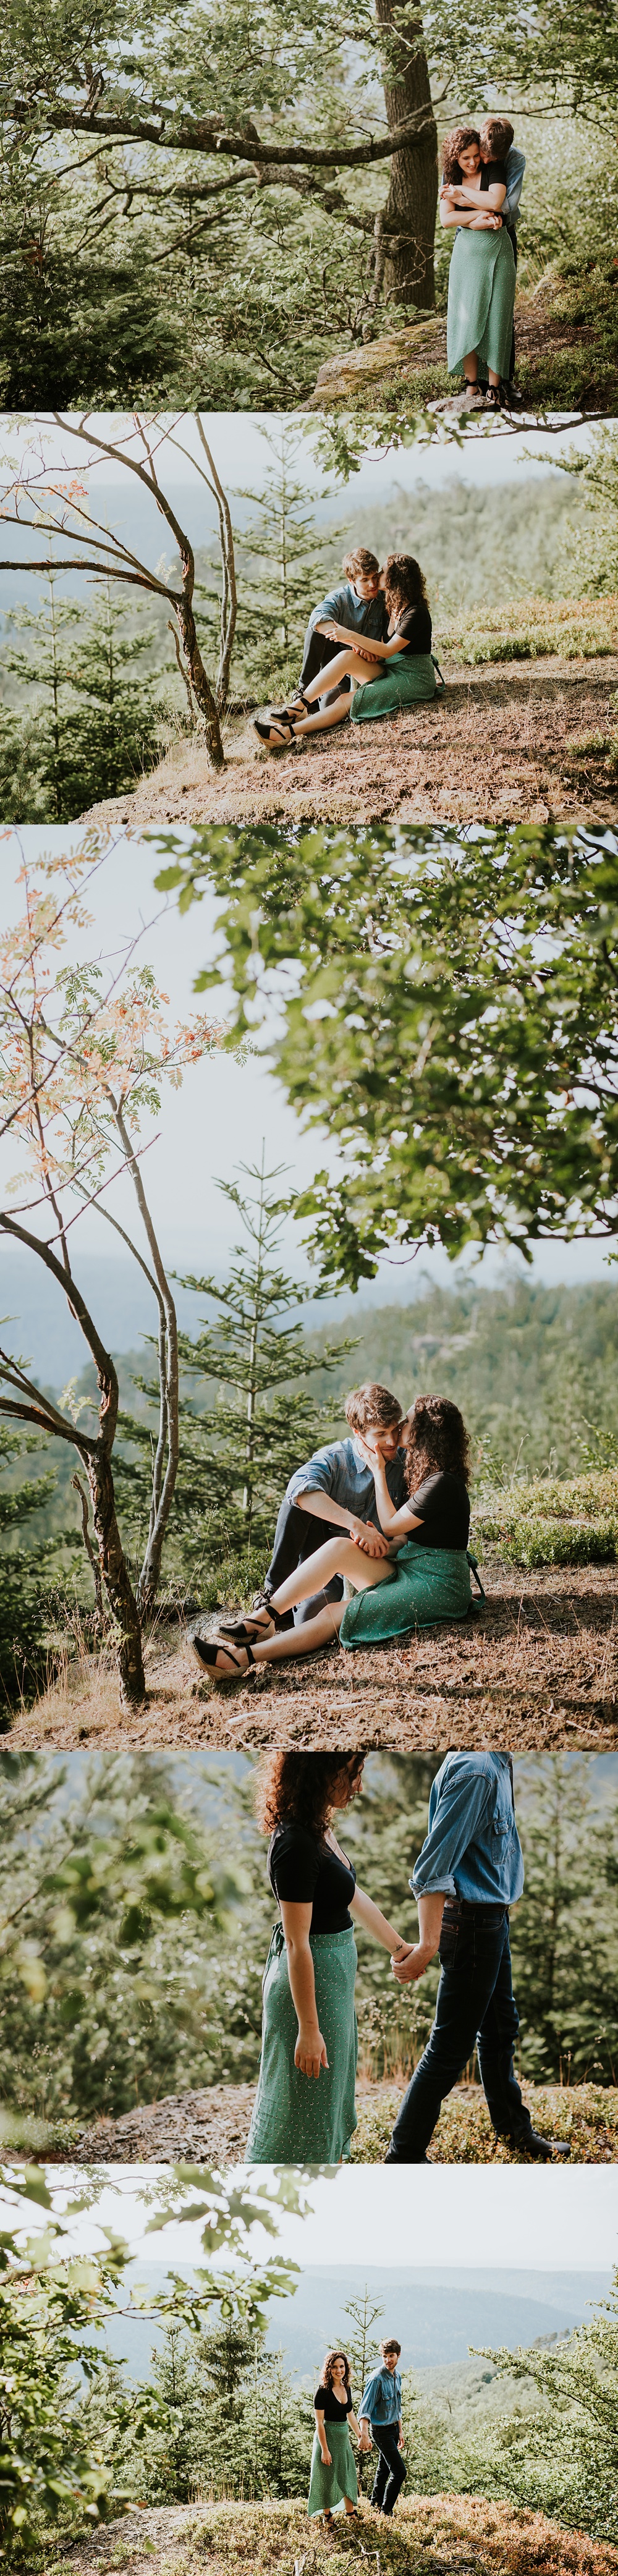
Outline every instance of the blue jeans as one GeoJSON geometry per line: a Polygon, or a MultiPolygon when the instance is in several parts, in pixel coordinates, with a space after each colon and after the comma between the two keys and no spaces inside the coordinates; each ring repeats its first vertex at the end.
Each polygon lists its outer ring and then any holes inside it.
{"type": "MultiPolygon", "coordinates": [[[[313,1554],[328,1540],[337,1535],[346,1536],[339,1526],[303,1511],[301,1506],[292,1504],[285,1495],[278,1516],[272,1557],[264,1582],[264,1589],[271,1594],[313,1554]]],[[[337,1601],[343,1598],[343,1579],[336,1575],[324,1589],[298,1605],[295,1613],[288,1613],[287,1625],[302,1625],[329,1601],[337,1601]]]]}
{"type": "Polygon", "coordinates": [[[532,2126],[513,2068],[513,2053],[520,2023],[513,1995],[508,1912],[503,1906],[466,1904],[451,1916],[447,1899],[440,1943],[441,1975],[433,2027],[398,2114],[386,2161],[422,2162],[443,2101],[458,2080],[476,2045],[482,2082],[494,2130],[524,2148],[532,2126]]]}
{"type": "Polygon", "coordinates": [[[371,2496],[371,2503],[386,2515],[391,2515],[401,2487],[406,2477],[406,2466],[398,2447],[398,2427],[392,2424],[384,2425],[371,2421],[372,2440],[380,2453],[371,2496]]]}

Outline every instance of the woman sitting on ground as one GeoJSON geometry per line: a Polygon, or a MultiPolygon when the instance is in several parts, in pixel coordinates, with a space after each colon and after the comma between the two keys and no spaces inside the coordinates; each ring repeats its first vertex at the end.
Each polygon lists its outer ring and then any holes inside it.
{"type": "Polygon", "coordinates": [[[471,1606],[470,1560],[468,1556],[470,1455],[468,1435],[460,1412],[451,1400],[429,1395],[417,1398],[408,1419],[404,1474],[410,1500],[397,1510],[392,1503],[381,1458],[368,1433],[357,1441],[372,1468],[380,1526],[388,1541],[388,1551],[375,1557],[376,1533],[368,1524],[366,1540],[337,1535],[312,1554],[269,1596],[269,1604],[246,1616],[244,1642],[233,1646],[192,1637],[192,1651],[201,1670],[211,1679],[244,1675],[250,1665],[285,1659],[327,1645],[337,1631],[344,1648],[380,1644],[437,1620],[466,1617],[471,1606]],[[342,1575],[354,1596],[343,1602],[329,1601],[314,1618],[291,1630],[281,1626],[286,1612],[330,1583],[336,1574],[342,1575]]]}
{"type": "Polygon", "coordinates": [[[358,723],[397,713],[401,707],[430,700],[436,693],[436,669],[431,655],[432,623],[424,579],[418,562],[410,556],[390,555],[380,579],[388,615],[387,640],[363,640],[335,620],[323,629],[329,640],[340,643],[342,649],[289,705],[271,710],[267,722],[257,721],[254,729],[271,750],[342,723],[350,716],[358,723]]]}

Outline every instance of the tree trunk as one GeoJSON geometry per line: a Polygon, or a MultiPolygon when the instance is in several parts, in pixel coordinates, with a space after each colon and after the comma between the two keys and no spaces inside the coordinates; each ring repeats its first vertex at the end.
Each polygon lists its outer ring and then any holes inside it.
{"type": "Polygon", "coordinates": [[[117,1523],[111,1465],[103,1440],[92,1444],[85,1457],[90,1487],[94,1529],[98,1547],[102,1581],[116,1626],[121,1633],[117,1647],[121,1706],[131,1708],[143,1704],[146,1694],[140,1619],[117,1523]]]}
{"type": "Polygon", "coordinates": [[[218,710],[213,693],[204,668],[197,638],[192,608],[187,600],[175,601],[181,652],[196,707],[204,725],[209,759],[212,767],[218,771],[225,765],[218,710]]]}
{"type": "Polygon", "coordinates": [[[390,190],[384,212],[385,225],[396,227],[409,238],[394,243],[386,262],[386,285],[399,301],[426,309],[435,305],[434,241],[438,191],[437,130],[433,112],[421,17],[413,8],[397,27],[397,0],[375,0],[378,23],[392,33],[388,62],[385,66],[384,91],[389,130],[411,117],[419,117],[419,142],[413,141],[392,156],[390,190]]]}

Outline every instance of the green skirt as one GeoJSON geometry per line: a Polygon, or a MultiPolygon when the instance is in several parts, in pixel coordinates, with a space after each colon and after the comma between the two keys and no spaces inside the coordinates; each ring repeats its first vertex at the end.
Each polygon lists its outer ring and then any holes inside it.
{"type": "Polygon", "coordinates": [[[247,2163],[336,2164],[349,2154],[351,2136],[356,2127],[355,2090],[357,2055],[357,2027],[354,2003],[357,1956],[352,1928],[335,1935],[310,1935],[318,2020],[327,2047],[328,2069],[321,2068],[317,2079],[303,2075],[293,2064],[299,2025],[289,1983],[286,1946],[281,1923],[273,1931],[263,1983],[262,2051],[257,2093],[246,2152],[247,2163]]]}
{"type": "Polygon", "coordinates": [[[357,686],[352,699],[351,720],[360,723],[396,713],[405,706],[430,700],[436,693],[436,673],[431,654],[416,654],[409,651],[393,657],[382,676],[357,686]]]}
{"type": "Polygon", "coordinates": [[[317,2430],[314,2435],[308,2503],[308,2516],[335,2509],[346,2497],[356,2506],[358,2495],[358,2476],[347,2423],[332,2422],[325,2425],[326,2438],[331,2455],[331,2466],[327,2467],[323,2463],[317,2430]]]}
{"type": "Polygon", "coordinates": [[[389,1579],[357,1593],[346,1605],[339,1632],[340,1644],[349,1648],[382,1643],[413,1628],[431,1626],[436,1620],[465,1617],[469,1610],[471,1599],[470,1567],[466,1551],[425,1548],[409,1540],[399,1552],[389,1579]]]}
{"type": "Polygon", "coordinates": [[[516,274],[512,245],[507,230],[476,232],[464,229],[457,233],[450,263],[447,320],[447,360],[450,373],[460,372],[465,355],[476,351],[482,366],[509,380],[516,274]]]}

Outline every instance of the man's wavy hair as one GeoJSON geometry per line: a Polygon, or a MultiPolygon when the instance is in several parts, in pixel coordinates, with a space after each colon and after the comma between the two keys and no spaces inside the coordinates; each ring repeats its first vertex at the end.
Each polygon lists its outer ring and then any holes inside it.
{"type": "Polygon", "coordinates": [[[349,2358],[342,2351],[340,2347],[335,2347],[327,2352],[322,2367],[319,2384],[328,2390],[332,2388],[335,2373],[334,2366],[340,2355],[345,2365],[343,2377],[346,2389],[350,2391],[351,2381],[351,2374],[349,2358]]]}
{"type": "Polygon", "coordinates": [[[256,1786],[255,1810],[262,1832],[270,1834],[279,1824],[301,1824],[319,1840],[323,1838],[331,1808],[333,1787],[342,1774],[346,1773],[352,1783],[366,1757],[363,1748],[350,1753],[339,1751],[312,1753],[275,1751],[265,1757],[259,1767],[256,1786]]]}
{"type": "Polygon", "coordinates": [[[350,1391],[346,1397],[344,1410],[346,1419],[351,1429],[363,1433],[370,1428],[386,1430],[396,1426],[402,1419],[402,1409],[392,1392],[377,1382],[365,1381],[357,1388],[350,1391]]]}
{"type": "Polygon", "coordinates": [[[385,568],[385,599],[389,613],[411,607],[428,606],[426,586],[420,566],[414,558],[401,554],[393,554],[388,557],[385,568]]]}
{"type": "Polygon", "coordinates": [[[404,1472],[407,1491],[412,1495],[427,1477],[440,1472],[461,1478],[467,1486],[471,1476],[471,1465],[469,1437],[460,1411],[451,1400],[430,1395],[416,1397],[410,1419],[405,1451],[404,1472]]]}
{"type": "Polygon", "coordinates": [[[367,548],[361,545],[352,550],[343,560],[342,569],[344,576],[353,581],[359,578],[366,578],[379,572],[379,564],[377,556],[367,548]]]}
{"type": "Polygon", "coordinates": [[[443,180],[447,184],[460,184],[463,176],[459,159],[460,152],[468,149],[474,144],[479,148],[480,141],[479,130],[463,126],[452,130],[443,140],[442,151],[443,180]]]}

